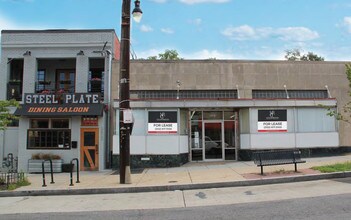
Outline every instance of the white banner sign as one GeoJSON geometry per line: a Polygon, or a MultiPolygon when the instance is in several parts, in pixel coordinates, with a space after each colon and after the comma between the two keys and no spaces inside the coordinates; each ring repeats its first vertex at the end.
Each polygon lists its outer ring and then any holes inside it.
{"type": "Polygon", "coordinates": [[[287,132],[287,122],[285,121],[276,121],[268,122],[270,121],[267,121],[263,122],[258,122],[258,131],[261,132],[287,132]]]}
{"type": "Polygon", "coordinates": [[[154,134],[161,133],[166,134],[177,133],[177,123],[148,123],[148,133],[154,134]]]}

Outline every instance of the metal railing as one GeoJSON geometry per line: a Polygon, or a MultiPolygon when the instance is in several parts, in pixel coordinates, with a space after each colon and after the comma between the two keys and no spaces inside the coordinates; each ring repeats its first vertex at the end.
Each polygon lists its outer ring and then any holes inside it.
{"type": "Polygon", "coordinates": [[[76,161],[77,173],[77,178],[76,183],[80,183],[79,178],[79,162],[78,158],[73,158],[70,163],[72,167],[72,169],[70,171],[70,185],[68,186],[74,186],[73,181],[73,166],[74,166],[73,162],[76,161]]]}
{"type": "Polygon", "coordinates": [[[25,175],[22,171],[21,173],[0,173],[0,188],[2,184],[3,185],[6,185],[6,188],[8,188],[10,184],[15,184],[15,183],[24,181],[25,177],[25,175]]]}
{"type": "Polygon", "coordinates": [[[46,187],[47,186],[45,180],[45,168],[44,166],[45,162],[49,161],[50,163],[51,180],[50,184],[51,183],[52,184],[56,183],[54,182],[53,171],[52,160],[50,159],[46,159],[48,160],[44,160],[42,163],[42,173],[43,183],[42,187],[46,187]]]}

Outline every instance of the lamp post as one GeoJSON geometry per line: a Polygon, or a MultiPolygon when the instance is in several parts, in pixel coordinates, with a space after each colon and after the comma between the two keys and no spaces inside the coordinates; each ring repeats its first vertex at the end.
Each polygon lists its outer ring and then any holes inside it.
{"type": "MultiPolygon", "coordinates": [[[[123,0],[122,7],[121,39],[120,54],[120,85],[119,89],[120,93],[119,105],[120,111],[120,184],[127,184],[131,183],[130,160],[130,136],[132,128],[131,122],[126,117],[130,111],[130,102],[129,104],[130,92],[129,78],[130,70],[130,28],[131,0],[123,0]]],[[[140,8],[140,0],[135,0],[135,8],[133,12],[134,21],[139,22],[143,13],[140,8]]]]}

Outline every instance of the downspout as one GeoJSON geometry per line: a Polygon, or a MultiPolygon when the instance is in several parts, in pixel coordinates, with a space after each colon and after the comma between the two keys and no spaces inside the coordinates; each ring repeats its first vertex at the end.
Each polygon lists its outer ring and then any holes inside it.
{"type": "Polygon", "coordinates": [[[107,106],[107,110],[105,113],[106,115],[105,120],[106,130],[105,134],[106,146],[106,155],[105,153],[106,161],[106,165],[105,163],[106,168],[111,168],[111,151],[110,142],[111,144],[110,137],[110,131],[111,115],[110,110],[111,112],[111,105],[110,107],[111,99],[111,78],[112,58],[112,54],[110,50],[105,50],[105,56],[108,56],[109,61],[108,66],[108,76],[107,83],[108,81],[107,88],[107,96],[105,99],[105,103],[107,106]]]}

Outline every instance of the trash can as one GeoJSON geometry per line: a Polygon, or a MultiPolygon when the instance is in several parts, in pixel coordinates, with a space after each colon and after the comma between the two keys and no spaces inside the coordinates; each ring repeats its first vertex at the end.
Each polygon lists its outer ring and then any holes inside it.
{"type": "Polygon", "coordinates": [[[73,171],[74,165],[74,164],[67,163],[63,163],[62,166],[62,172],[66,172],[67,173],[73,171]]]}

